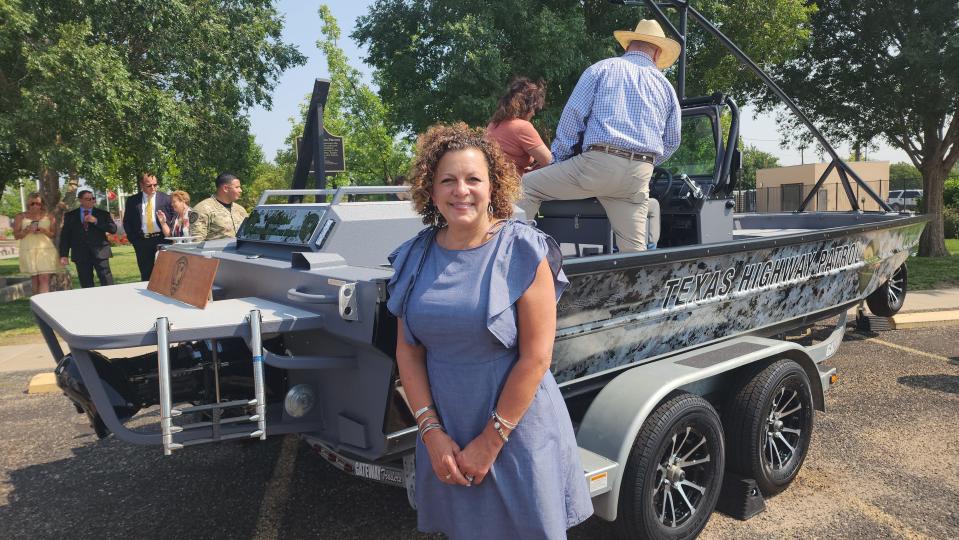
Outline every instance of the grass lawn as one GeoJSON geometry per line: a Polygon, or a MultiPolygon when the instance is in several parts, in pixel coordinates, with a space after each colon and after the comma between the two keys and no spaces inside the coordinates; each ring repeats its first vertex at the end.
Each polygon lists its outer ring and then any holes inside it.
{"type": "Polygon", "coordinates": [[[948,257],[932,258],[910,257],[907,262],[908,268],[908,290],[919,290],[939,288],[959,287],[959,239],[945,239],[947,249],[952,255],[948,257]]]}
{"type": "MultiPolygon", "coordinates": [[[[29,307],[29,299],[21,299],[6,303],[0,303],[0,344],[8,344],[14,341],[20,340],[27,335],[40,335],[29,307]]],[[[125,283],[139,281],[140,276],[132,246],[113,247],[113,256],[110,261],[111,269],[116,283],[125,283]]],[[[19,262],[17,258],[0,260],[0,276],[19,275],[19,262]]],[[[76,276],[75,266],[71,263],[70,268],[73,279],[73,288],[80,288],[79,282],[76,276]]],[[[99,282],[94,275],[95,284],[99,282]]]]}

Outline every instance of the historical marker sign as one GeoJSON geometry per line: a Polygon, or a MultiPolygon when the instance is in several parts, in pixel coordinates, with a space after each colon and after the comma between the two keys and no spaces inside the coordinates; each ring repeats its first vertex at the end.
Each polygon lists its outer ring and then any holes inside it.
{"type": "MultiPolygon", "coordinates": [[[[336,136],[331,134],[324,128],[323,147],[325,170],[326,174],[331,174],[341,172],[345,172],[345,149],[343,137],[336,136]]],[[[298,156],[302,141],[302,136],[297,137],[297,146],[298,156]]],[[[309,174],[315,174],[315,166],[311,163],[309,174]]]]}
{"type": "Polygon", "coordinates": [[[323,149],[325,168],[326,174],[341,172],[345,172],[345,151],[343,138],[330,134],[324,127],[323,149]]]}

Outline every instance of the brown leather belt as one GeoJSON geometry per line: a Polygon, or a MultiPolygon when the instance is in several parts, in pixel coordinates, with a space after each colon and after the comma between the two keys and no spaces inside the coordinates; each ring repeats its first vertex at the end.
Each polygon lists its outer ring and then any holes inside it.
{"type": "Polygon", "coordinates": [[[644,162],[654,164],[654,157],[652,154],[646,153],[633,152],[616,147],[607,145],[600,145],[594,144],[587,147],[587,152],[592,151],[597,151],[624,158],[631,160],[635,160],[644,162]]]}

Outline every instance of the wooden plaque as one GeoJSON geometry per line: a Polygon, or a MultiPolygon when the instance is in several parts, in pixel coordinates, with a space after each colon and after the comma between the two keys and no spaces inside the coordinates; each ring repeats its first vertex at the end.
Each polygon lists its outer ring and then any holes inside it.
{"type": "Polygon", "coordinates": [[[148,290],[167,296],[202,309],[205,307],[211,295],[213,283],[219,263],[218,259],[164,250],[159,252],[148,286],[148,290]]]}

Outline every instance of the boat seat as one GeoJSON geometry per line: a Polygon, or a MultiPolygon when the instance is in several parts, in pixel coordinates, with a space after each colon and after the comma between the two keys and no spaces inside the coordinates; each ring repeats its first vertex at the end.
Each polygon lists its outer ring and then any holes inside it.
{"type": "MultiPolygon", "coordinates": [[[[614,242],[614,236],[604,208],[597,198],[576,200],[564,200],[546,201],[541,204],[539,213],[541,217],[537,219],[537,227],[554,237],[558,242],[576,244],[578,253],[580,244],[603,246],[602,253],[612,253],[614,242]]],[[[658,242],[660,235],[660,205],[658,200],[650,197],[647,218],[647,244],[653,249],[658,242]]]]}

